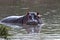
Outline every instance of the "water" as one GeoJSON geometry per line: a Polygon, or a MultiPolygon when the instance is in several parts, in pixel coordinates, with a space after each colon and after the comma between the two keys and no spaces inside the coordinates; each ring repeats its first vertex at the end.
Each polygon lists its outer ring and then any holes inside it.
{"type": "MultiPolygon", "coordinates": [[[[8,40],[60,40],[60,34],[42,34],[44,33],[38,34],[24,34],[24,35],[19,33],[14,36],[8,37],[8,40]]],[[[1,39],[1,38],[0,37],[0,39],[1,39]]],[[[2,38],[2,40],[3,40],[3,39],[2,38]]]]}
{"type": "MultiPolygon", "coordinates": [[[[42,19],[43,19],[43,21],[44,21],[45,25],[42,27],[42,29],[41,29],[41,33],[38,34],[32,34],[30,35],[30,34],[25,34],[24,35],[19,32],[19,30],[18,31],[15,31],[16,30],[12,31],[10,33],[15,34],[11,37],[10,40],[60,40],[60,1],[59,0],[56,1],[56,0],[49,0],[47,1],[47,0],[41,0],[41,3],[40,0],[35,0],[35,1],[33,0],[33,1],[25,0],[25,1],[23,1],[21,0],[21,1],[19,0],[14,5],[12,4],[11,6],[10,5],[8,5],[8,3],[6,4],[3,2],[3,4],[1,4],[6,6],[0,6],[0,9],[1,11],[0,11],[0,18],[6,17],[6,16],[10,16],[10,15],[21,15],[26,13],[26,11],[36,11],[42,14],[42,19]],[[12,37],[15,37],[12,39],[12,37]],[[16,39],[13,39],[16,38],[16,39]],[[32,2],[34,2],[32,3],[32,2]],[[36,36],[36,35],[38,35],[36,36]],[[7,6],[6,5],[7,5],[7,6]]],[[[0,40],[5,40],[0,38],[0,40]]],[[[23,30],[23,32],[26,32],[23,30]]]]}
{"type": "Polygon", "coordinates": [[[41,40],[60,40],[60,34],[44,34],[41,36],[41,40]]]}

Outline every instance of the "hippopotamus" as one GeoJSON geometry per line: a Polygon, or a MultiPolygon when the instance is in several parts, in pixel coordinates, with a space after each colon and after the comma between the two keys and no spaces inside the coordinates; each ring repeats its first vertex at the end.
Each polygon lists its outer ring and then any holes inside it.
{"type": "Polygon", "coordinates": [[[6,17],[1,20],[0,19],[0,24],[1,24],[14,28],[24,29],[28,32],[26,33],[39,33],[39,30],[41,30],[41,26],[43,23],[43,21],[42,21],[40,13],[36,12],[29,12],[24,15],[20,16],[10,16],[6,17]]]}

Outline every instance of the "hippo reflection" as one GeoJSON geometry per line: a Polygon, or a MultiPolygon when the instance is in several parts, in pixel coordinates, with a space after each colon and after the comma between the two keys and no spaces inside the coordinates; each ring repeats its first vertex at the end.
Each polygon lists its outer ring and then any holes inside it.
{"type": "Polygon", "coordinates": [[[11,28],[11,24],[13,26],[13,25],[17,25],[13,27],[19,28],[21,27],[22,29],[26,29],[27,33],[33,33],[31,32],[38,33],[40,29],[39,23],[40,25],[43,24],[40,16],[39,17],[39,13],[35,12],[29,12],[25,15],[21,16],[10,16],[5,18],[1,20],[1,24],[3,24],[7,26],[10,26],[11,28]],[[15,27],[18,26],[20,27],[15,27]]]}

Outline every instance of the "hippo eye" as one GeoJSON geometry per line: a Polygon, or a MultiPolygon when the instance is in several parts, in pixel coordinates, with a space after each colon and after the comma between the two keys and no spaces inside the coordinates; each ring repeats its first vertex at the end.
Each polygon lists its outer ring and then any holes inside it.
{"type": "Polygon", "coordinates": [[[30,19],[33,17],[29,16],[29,20],[30,19]]]}
{"type": "Polygon", "coordinates": [[[37,18],[40,18],[38,15],[37,18]]]}

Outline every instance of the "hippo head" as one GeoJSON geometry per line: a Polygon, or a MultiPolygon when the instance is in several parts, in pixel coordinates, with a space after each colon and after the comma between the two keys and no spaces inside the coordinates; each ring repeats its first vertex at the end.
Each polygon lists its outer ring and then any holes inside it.
{"type": "Polygon", "coordinates": [[[28,12],[27,15],[27,19],[28,19],[26,23],[28,25],[35,25],[39,24],[40,21],[39,20],[40,18],[39,13],[35,12],[28,12]]]}

